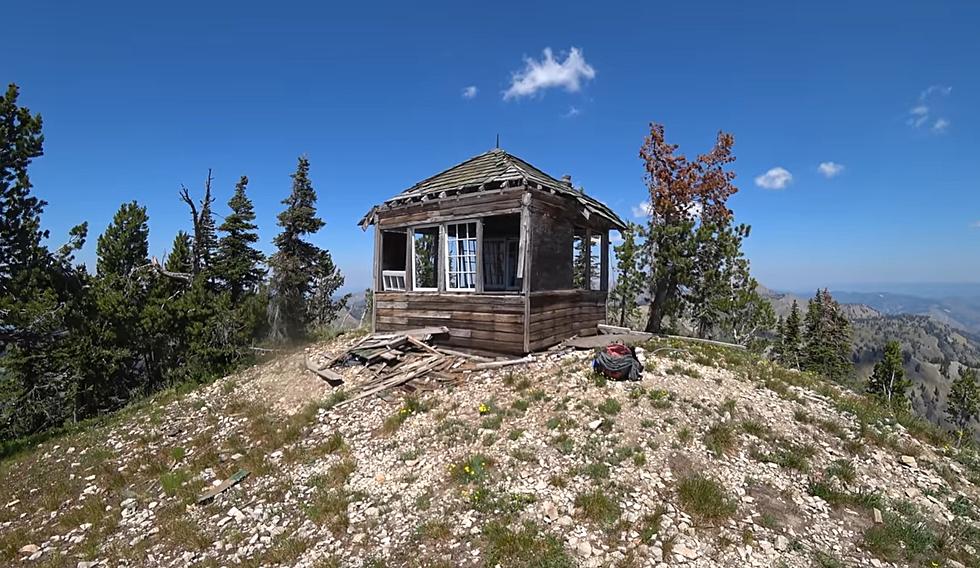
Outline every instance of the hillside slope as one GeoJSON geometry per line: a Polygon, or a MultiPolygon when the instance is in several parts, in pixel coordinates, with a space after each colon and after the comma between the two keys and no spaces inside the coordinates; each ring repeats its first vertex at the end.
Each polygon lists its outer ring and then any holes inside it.
{"type": "MultiPolygon", "coordinates": [[[[947,319],[935,315],[916,315],[904,313],[891,313],[896,310],[916,307],[908,303],[886,303],[896,295],[887,296],[875,294],[846,294],[844,298],[858,299],[882,296],[883,300],[877,306],[889,311],[884,313],[864,304],[842,304],[843,311],[852,324],[854,335],[854,351],[852,356],[855,366],[857,383],[862,384],[871,375],[875,363],[881,359],[885,343],[893,339],[901,344],[904,355],[903,366],[907,375],[914,382],[911,396],[912,406],[917,413],[934,424],[944,427],[948,426],[945,414],[946,400],[952,381],[964,366],[980,369],[980,336],[953,325],[947,319]]],[[[806,309],[806,300],[784,293],[763,289],[763,293],[771,302],[779,315],[786,317],[795,299],[802,310],[806,309]]],[[[980,422],[974,421],[971,426],[976,439],[980,441],[980,422]]]]}
{"type": "MultiPolygon", "coordinates": [[[[0,563],[31,566],[290,566],[858,566],[916,565],[979,566],[976,547],[980,539],[980,465],[974,453],[925,443],[863,400],[806,375],[775,368],[745,353],[685,344],[650,344],[640,353],[647,370],[639,383],[605,383],[589,372],[589,352],[539,354],[528,366],[473,373],[458,387],[408,398],[394,393],[334,408],[343,397],[303,370],[303,353],[292,354],[185,394],[161,396],[102,425],[50,441],[0,464],[0,563]],[[251,475],[207,504],[194,504],[199,493],[242,468],[251,475]]],[[[314,347],[319,353],[341,349],[346,339],[314,347]]],[[[905,422],[919,438],[933,435],[917,423],[905,422]]]]}

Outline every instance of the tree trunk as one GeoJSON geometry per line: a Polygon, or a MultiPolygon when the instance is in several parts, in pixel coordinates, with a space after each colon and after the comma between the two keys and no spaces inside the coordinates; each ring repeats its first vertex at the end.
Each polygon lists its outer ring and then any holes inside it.
{"type": "Polygon", "coordinates": [[[645,329],[646,332],[659,334],[663,331],[662,322],[666,314],[666,306],[667,302],[670,298],[673,285],[673,278],[669,278],[658,279],[655,283],[654,292],[650,307],[649,317],[645,329]]]}

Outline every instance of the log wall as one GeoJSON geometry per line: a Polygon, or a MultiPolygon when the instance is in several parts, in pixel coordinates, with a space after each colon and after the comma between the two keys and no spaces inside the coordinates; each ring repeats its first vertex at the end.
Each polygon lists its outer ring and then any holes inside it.
{"type": "Polygon", "coordinates": [[[524,322],[525,296],[516,294],[434,293],[430,292],[403,293],[394,292],[377,292],[375,296],[375,327],[378,332],[393,331],[432,326],[445,326],[450,329],[449,338],[442,342],[447,345],[485,351],[519,354],[524,352],[524,322]]]}
{"type": "Polygon", "coordinates": [[[585,336],[597,333],[597,324],[605,323],[606,311],[606,293],[602,291],[576,290],[547,292],[531,292],[528,312],[529,321],[528,334],[530,351],[535,351],[549,347],[573,335],[585,336]]]}

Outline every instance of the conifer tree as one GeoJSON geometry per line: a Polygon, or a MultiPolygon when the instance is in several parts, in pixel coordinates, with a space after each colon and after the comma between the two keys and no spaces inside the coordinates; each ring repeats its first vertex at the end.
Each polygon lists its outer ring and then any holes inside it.
{"type": "Polygon", "coordinates": [[[780,362],[789,367],[799,369],[801,362],[801,346],[802,342],[801,331],[801,322],[798,302],[794,300],[789,314],[783,323],[780,338],[780,362]]]}
{"type": "Polygon", "coordinates": [[[110,224],[97,241],[97,270],[94,289],[95,302],[99,320],[94,329],[97,335],[92,341],[101,354],[102,367],[90,370],[91,375],[102,378],[97,386],[100,390],[94,397],[100,404],[99,411],[119,407],[134,395],[148,393],[156,379],[157,368],[152,357],[143,315],[148,303],[151,279],[151,272],[137,269],[148,265],[148,217],[145,208],[134,201],[121,205],[110,224]]]}
{"type": "Polygon", "coordinates": [[[850,357],[853,349],[850,323],[835,300],[827,289],[819,290],[808,303],[808,308],[804,320],[804,333],[801,365],[803,369],[819,373],[836,380],[843,380],[852,372],[853,364],[850,357]]]}
{"type": "Polygon", "coordinates": [[[40,217],[46,203],[31,194],[32,185],[27,170],[32,160],[43,155],[42,119],[39,114],[32,114],[28,108],[18,106],[19,88],[14,84],[10,84],[6,92],[0,99],[0,292],[15,292],[12,281],[16,275],[41,262],[45,252],[40,243],[49,234],[40,227],[40,217]]]}
{"type": "Polygon", "coordinates": [[[906,379],[903,363],[903,358],[900,344],[896,341],[888,341],[885,346],[882,359],[874,365],[873,374],[869,377],[866,387],[866,391],[882,398],[890,405],[905,407],[908,403],[908,392],[912,385],[910,380],[906,379]]]}
{"type": "Polygon", "coordinates": [[[325,224],[316,214],[317,197],[309,177],[309,160],[301,155],[295,174],[290,175],[293,180],[291,194],[282,202],[287,208],[278,215],[278,225],[283,229],[274,239],[276,250],[269,262],[272,272],[268,312],[271,339],[278,342],[295,341],[305,337],[312,323],[329,323],[346,303],[347,297],[333,301],[333,295],[343,282],[343,276],[333,263],[329,252],[308,242],[303,238],[319,231],[325,224]]]}
{"type": "Polygon", "coordinates": [[[191,238],[186,232],[181,230],[176,234],[169,254],[168,254],[164,263],[166,270],[179,273],[191,273],[193,269],[192,246],[191,238]]]}
{"type": "Polygon", "coordinates": [[[964,435],[968,430],[971,422],[975,419],[980,419],[980,386],[976,370],[967,368],[961,368],[957,379],[953,381],[947,399],[946,415],[956,428],[958,436],[958,444],[962,442],[964,435]]]}
{"type": "Polygon", "coordinates": [[[610,302],[612,310],[612,316],[619,326],[628,327],[638,313],[638,297],[642,289],[644,278],[640,264],[640,251],[637,240],[640,227],[630,222],[622,232],[623,242],[613,247],[617,262],[617,274],[615,286],[610,293],[610,302]]]}
{"type": "Polygon", "coordinates": [[[211,272],[215,252],[217,245],[217,239],[212,209],[214,199],[211,192],[212,173],[209,168],[205,184],[204,196],[200,202],[200,209],[194,201],[186,187],[182,186],[179,193],[180,197],[189,208],[191,213],[192,227],[193,274],[204,272],[211,272]]]}
{"type": "Polygon", "coordinates": [[[729,226],[732,213],[726,205],[728,198],[738,190],[733,184],[734,173],[726,169],[733,160],[732,147],[735,139],[729,134],[720,132],[711,151],[689,161],[685,156],[677,154],[678,145],[666,143],[663,125],[651,124],[650,133],[640,150],[640,156],[645,164],[650,207],[650,217],[644,248],[649,268],[648,288],[651,304],[646,331],[657,333],[661,332],[664,318],[678,318],[684,305],[681,295],[685,287],[691,284],[693,272],[699,261],[697,257],[699,246],[715,232],[710,229],[698,230],[699,225],[715,229],[729,226]]]}
{"type": "Polygon", "coordinates": [[[265,272],[260,265],[264,259],[264,255],[252,246],[260,240],[256,232],[255,215],[252,202],[245,193],[249,178],[243,175],[236,185],[234,195],[230,198],[228,205],[231,211],[219,228],[223,235],[218,244],[215,262],[215,271],[225,289],[230,290],[232,303],[236,303],[246,294],[254,293],[264,278],[265,272]]]}

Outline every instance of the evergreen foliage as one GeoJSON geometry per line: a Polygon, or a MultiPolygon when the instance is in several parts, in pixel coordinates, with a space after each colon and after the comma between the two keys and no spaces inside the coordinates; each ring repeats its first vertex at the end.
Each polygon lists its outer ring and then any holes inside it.
{"type": "Polygon", "coordinates": [[[777,358],[783,365],[791,368],[800,369],[802,358],[802,342],[801,317],[798,302],[794,300],[789,314],[780,327],[777,354],[777,358]]]}
{"type": "Polygon", "coordinates": [[[651,302],[646,331],[662,333],[664,320],[677,321],[686,316],[690,319],[698,336],[719,338],[747,345],[762,346],[777,321],[772,306],[758,292],[758,283],[750,276],[749,263],[742,253],[742,243],[751,230],[747,225],[735,225],[733,212],[727,207],[728,198],[738,191],[733,182],[735,174],[727,168],[735,159],[732,150],[734,139],[730,134],[719,132],[713,149],[691,161],[677,153],[678,145],[666,143],[663,126],[653,123],[639,155],[645,164],[650,207],[650,219],[644,234],[643,252],[647,269],[647,291],[651,302]]]}
{"type": "Polygon", "coordinates": [[[967,434],[970,423],[975,419],[980,419],[980,383],[978,383],[978,374],[975,369],[961,368],[957,379],[953,381],[947,399],[946,415],[956,428],[959,441],[967,434]]]}
{"type": "MultiPolygon", "coordinates": [[[[40,228],[45,203],[33,196],[27,166],[42,153],[41,117],[17,105],[17,87],[11,86],[0,101],[0,331],[0,443],[34,434],[117,409],[135,399],[165,387],[222,374],[251,357],[250,345],[267,334],[268,296],[261,255],[253,246],[258,241],[254,208],[245,193],[247,179],[242,177],[229,203],[230,212],[220,227],[222,240],[216,240],[210,171],[202,201],[193,201],[184,187],[179,195],[192,212],[191,233],[179,231],[162,266],[149,256],[149,219],[146,208],[135,202],[123,203],[97,240],[95,274],[74,262],[89,233],[85,222],[70,230],[67,242],[52,252],[43,243],[48,234],[40,228]]],[[[299,173],[291,208],[280,217],[286,229],[280,243],[304,276],[302,323],[322,326],[330,322],[340,303],[331,298],[343,280],[327,252],[300,239],[323,225],[312,209],[315,199],[304,166],[299,173]]]]}
{"type": "Polygon", "coordinates": [[[247,176],[242,176],[236,185],[234,194],[228,203],[231,213],[227,215],[218,230],[223,233],[217,247],[215,274],[225,289],[230,290],[232,302],[236,302],[246,294],[255,293],[265,277],[265,271],[261,266],[265,256],[253,246],[259,239],[256,230],[254,207],[246,192],[248,181],[247,176]]]}
{"type": "Polygon", "coordinates": [[[622,233],[623,242],[613,247],[617,262],[617,273],[615,286],[610,292],[610,309],[612,317],[619,326],[629,327],[639,313],[638,306],[638,297],[642,290],[645,278],[641,268],[641,249],[637,242],[637,238],[641,229],[638,225],[630,222],[622,233]]]}
{"type": "Polygon", "coordinates": [[[319,231],[325,224],[316,214],[317,196],[309,176],[309,160],[304,156],[300,156],[295,174],[290,175],[293,180],[291,194],[282,202],[287,208],[278,215],[278,224],[283,230],[273,239],[277,250],[269,260],[272,272],[268,313],[271,340],[281,343],[300,340],[306,337],[312,327],[330,322],[346,304],[348,296],[335,301],[332,296],[343,283],[343,276],[333,262],[329,252],[310,243],[304,238],[319,231]]]}
{"type": "Polygon", "coordinates": [[[848,377],[854,368],[851,359],[853,347],[852,332],[850,324],[839,305],[827,289],[818,290],[809,302],[805,317],[801,367],[805,370],[814,371],[835,380],[842,380],[848,377]]]}
{"type": "Polygon", "coordinates": [[[866,387],[867,392],[880,397],[890,404],[903,407],[908,405],[908,392],[912,385],[911,381],[906,377],[903,365],[903,357],[900,344],[896,341],[888,341],[885,346],[882,359],[874,365],[873,374],[869,377],[866,387]]]}
{"type": "Polygon", "coordinates": [[[0,292],[12,291],[12,280],[43,261],[45,251],[41,246],[41,241],[49,235],[40,228],[40,216],[46,203],[31,194],[32,187],[27,170],[32,160],[43,155],[42,119],[39,114],[32,114],[28,108],[18,106],[19,88],[11,83],[4,96],[0,98],[0,292]]]}

